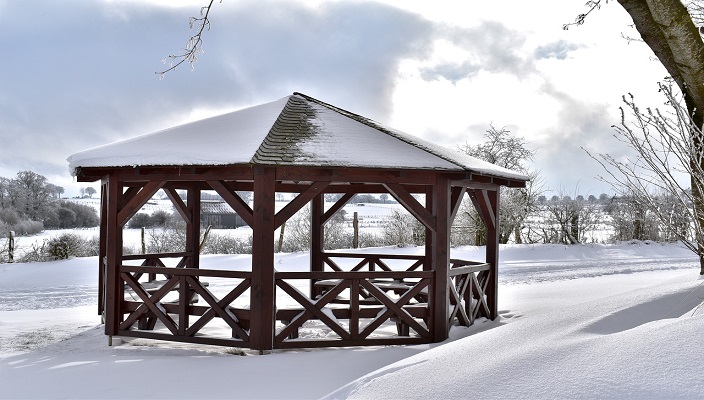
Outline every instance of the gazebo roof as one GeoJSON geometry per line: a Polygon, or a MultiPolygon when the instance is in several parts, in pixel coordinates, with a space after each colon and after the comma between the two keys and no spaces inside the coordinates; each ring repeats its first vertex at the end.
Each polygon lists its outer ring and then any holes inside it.
{"type": "Polygon", "coordinates": [[[299,93],[295,93],[278,100],[83,151],[72,155],[68,159],[70,171],[74,176],[79,168],[102,167],[159,166],[257,165],[288,166],[381,168],[469,172],[512,180],[527,181],[527,175],[506,169],[382,125],[374,121],[299,93]]]}

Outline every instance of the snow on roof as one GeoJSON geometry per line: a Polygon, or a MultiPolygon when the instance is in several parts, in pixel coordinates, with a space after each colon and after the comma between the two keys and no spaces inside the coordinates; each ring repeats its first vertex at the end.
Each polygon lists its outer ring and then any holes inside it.
{"type": "Polygon", "coordinates": [[[529,180],[526,175],[506,169],[387,127],[368,119],[299,93],[294,94],[275,101],[145,135],[79,152],[68,157],[70,171],[74,176],[78,168],[93,167],[217,165],[235,165],[240,164],[417,169],[471,172],[521,181],[529,180]]]}

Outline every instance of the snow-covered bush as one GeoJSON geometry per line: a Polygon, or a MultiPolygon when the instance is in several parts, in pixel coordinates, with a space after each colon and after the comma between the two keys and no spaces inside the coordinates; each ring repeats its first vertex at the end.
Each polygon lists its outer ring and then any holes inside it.
{"type": "Polygon", "coordinates": [[[52,260],[67,259],[73,257],[85,257],[98,255],[99,250],[98,241],[97,239],[86,239],[76,234],[66,233],[59,236],[48,239],[45,244],[45,252],[48,260],[52,260]]]}
{"type": "Polygon", "coordinates": [[[233,237],[211,233],[208,237],[207,241],[205,241],[201,254],[252,254],[252,237],[250,236],[246,238],[233,237]]]}

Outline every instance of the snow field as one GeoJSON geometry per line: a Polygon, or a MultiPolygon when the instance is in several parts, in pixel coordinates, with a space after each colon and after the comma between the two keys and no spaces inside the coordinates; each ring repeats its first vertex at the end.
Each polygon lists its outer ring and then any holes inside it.
{"type": "MultiPolygon", "coordinates": [[[[486,398],[701,398],[703,391],[699,364],[704,352],[697,344],[704,328],[703,282],[699,277],[697,259],[681,246],[638,242],[618,245],[510,245],[501,247],[499,302],[500,316],[496,321],[478,320],[471,328],[454,327],[449,341],[434,345],[278,351],[265,356],[226,348],[135,339],[116,340],[109,348],[94,306],[75,294],[83,287],[96,287],[96,258],[0,266],[0,326],[0,398],[275,398],[434,398],[463,399],[470,394],[486,398]],[[145,378],[139,385],[125,384],[136,376],[145,378]]],[[[247,255],[203,256],[204,268],[246,268],[250,261],[247,255]]],[[[277,270],[306,270],[308,253],[277,254],[277,270]]],[[[474,259],[483,254],[483,248],[464,247],[453,249],[452,256],[474,259]]],[[[421,249],[371,249],[370,251],[413,252],[421,249]]],[[[219,291],[220,282],[212,281],[210,288],[219,291]]]]}

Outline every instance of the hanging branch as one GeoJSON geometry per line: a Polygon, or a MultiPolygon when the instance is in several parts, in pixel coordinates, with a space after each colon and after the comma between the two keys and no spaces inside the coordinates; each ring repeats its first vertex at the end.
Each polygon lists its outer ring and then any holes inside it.
{"type": "Polygon", "coordinates": [[[204,53],[202,46],[202,35],[204,31],[210,29],[209,13],[213,4],[214,0],[210,0],[208,5],[200,8],[200,17],[189,17],[189,28],[192,30],[197,30],[196,34],[190,37],[185,46],[179,54],[173,54],[166,57],[161,62],[168,65],[168,69],[158,72],[154,72],[162,79],[169,72],[175,69],[183,63],[188,62],[193,68],[198,59],[198,56],[204,53]]]}
{"type": "MultiPolygon", "coordinates": [[[[568,23],[563,25],[563,30],[568,30],[572,26],[577,26],[582,25],[589,14],[596,10],[601,8],[601,4],[602,0],[590,0],[585,3],[585,5],[588,9],[588,11],[584,13],[580,14],[576,17],[574,22],[568,23]]],[[[605,3],[608,3],[609,0],[605,0],[605,3]]]]}

